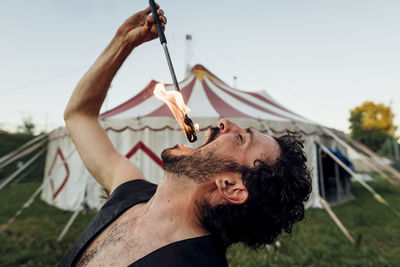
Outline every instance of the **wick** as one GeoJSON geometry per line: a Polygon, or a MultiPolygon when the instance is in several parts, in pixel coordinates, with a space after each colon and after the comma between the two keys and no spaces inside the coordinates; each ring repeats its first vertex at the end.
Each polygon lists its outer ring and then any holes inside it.
{"type": "Polygon", "coordinates": [[[190,143],[191,142],[195,142],[197,140],[197,136],[194,128],[193,121],[185,114],[184,122],[189,128],[190,126],[190,131],[188,132],[186,132],[187,137],[190,143]]]}

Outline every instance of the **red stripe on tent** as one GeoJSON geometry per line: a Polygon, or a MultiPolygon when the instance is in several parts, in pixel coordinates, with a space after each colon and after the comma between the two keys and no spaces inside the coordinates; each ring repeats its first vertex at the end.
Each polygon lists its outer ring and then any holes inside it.
{"type": "MultiPolygon", "coordinates": [[[[169,108],[166,104],[163,104],[162,106],[150,113],[146,115],[145,116],[145,117],[150,116],[171,116],[172,114],[169,108]]],[[[196,80],[195,76],[192,81],[185,87],[181,89],[182,96],[184,100],[185,103],[188,103],[188,101],[192,93],[194,85],[196,81],[196,80]]]]}
{"type": "Polygon", "coordinates": [[[264,102],[265,102],[278,108],[289,113],[301,118],[309,120],[295,113],[294,112],[287,109],[282,106],[281,106],[267,98],[255,92],[245,92],[241,91],[244,93],[249,94],[264,102]]]}
{"type": "Polygon", "coordinates": [[[242,97],[231,92],[226,89],[215,83],[212,83],[216,86],[221,90],[235,98],[240,101],[252,107],[262,111],[269,114],[275,115],[275,116],[290,120],[291,121],[293,121],[293,119],[286,116],[273,111],[265,108],[254,103],[242,97]]]}
{"type": "Polygon", "coordinates": [[[65,158],[60,148],[58,147],[52,163],[48,173],[48,176],[51,176],[51,174],[54,168],[57,158],[58,157],[60,157],[66,170],[66,176],[60,186],[57,190],[55,190],[54,185],[53,179],[51,177],[50,179],[50,183],[53,193],[52,199],[54,200],[64,187],[67,182],[67,181],[69,178],[70,173],[68,165],[65,160],[65,158]]]}
{"type": "Polygon", "coordinates": [[[101,119],[108,118],[116,115],[134,107],[135,106],[146,100],[152,96],[154,88],[157,83],[156,81],[152,80],[144,89],[135,96],[122,104],[106,112],[102,113],[99,117],[101,119]]]}
{"type": "Polygon", "coordinates": [[[246,114],[239,111],[228,104],[223,100],[216,94],[211,90],[205,81],[204,79],[202,83],[205,92],[210,102],[213,107],[218,113],[220,116],[225,117],[237,117],[248,118],[252,118],[252,117],[246,114]]]}
{"type": "Polygon", "coordinates": [[[162,168],[163,168],[163,163],[161,159],[149,148],[140,141],[124,156],[129,159],[130,158],[140,149],[145,153],[156,163],[162,168]]]}
{"type": "MultiPolygon", "coordinates": [[[[263,101],[280,109],[296,116],[303,119],[307,120],[307,119],[291,111],[268,99],[257,93],[253,92],[247,92],[243,91],[233,88],[231,88],[232,90],[244,93],[249,94],[263,101]]],[[[192,69],[192,73],[194,69],[195,70],[202,70],[207,72],[208,73],[223,84],[229,87],[229,85],[228,85],[205,67],[199,64],[196,64],[192,69]]]]}

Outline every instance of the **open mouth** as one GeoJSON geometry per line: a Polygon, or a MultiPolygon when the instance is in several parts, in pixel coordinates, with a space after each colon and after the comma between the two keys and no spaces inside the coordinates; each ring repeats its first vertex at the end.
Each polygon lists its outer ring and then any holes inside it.
{"type": "Polygon", "coordinates": [[[192,150],[199,149],[209,144],[214,141],[218,137],[220,133],[220,129],[217,127],[213,127],[209,129],[209,130],[206,134],[206,139],[204,143],[200,146],[196,148],[190,148],[183,144],[179,144],[174,147],[174,148],[178,148],[182,150],[192,150]]]}

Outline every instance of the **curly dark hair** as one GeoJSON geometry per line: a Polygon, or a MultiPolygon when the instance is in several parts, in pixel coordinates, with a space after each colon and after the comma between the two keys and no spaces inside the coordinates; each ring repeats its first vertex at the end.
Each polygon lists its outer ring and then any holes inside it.
{"type": "Polygon", "coordinates": [[[223,204],[212,207],[205,201],[199,205],[200,220],[205,228],[214,235],[218,236],[225,248],[234,243],[241,242],[251,247],[256,248],[263,244],[273,244],[277,241],[278,235],[284,231],[290,234],[293,224],[304,219],[304,202],[307,201],[312,189],[310,173],[306,165],[307,158],[303,150],[303,141],[301,137],[292,132],[287,132],[287,134],[275,139],[280,147],[280,154],[277,161],[271,166],[262,160],[255,160],[253,168],[243,167],[241,171],[244,184],[248,190],[249,196],[247,201],[242,205],[223,204]]]}

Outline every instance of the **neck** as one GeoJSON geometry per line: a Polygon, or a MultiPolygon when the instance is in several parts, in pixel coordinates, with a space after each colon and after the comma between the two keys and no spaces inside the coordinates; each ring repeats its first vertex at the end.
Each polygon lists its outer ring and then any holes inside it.
{"type": "Polygon", "coordinates": [[[151,225],[153,225],[163,236],[165,233],[165,238],[172,239],[183,239],[201,236],[209,234],[202,226],[198,218],[195,213],[196,207],[195,201],[199,194],[199,185],[187,177],[177,177],[170,173],[166,173],[151,200],[147,203],[146,212],[142,217],[151,225]]]}

